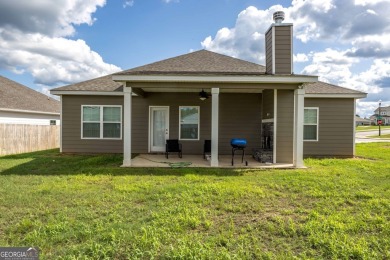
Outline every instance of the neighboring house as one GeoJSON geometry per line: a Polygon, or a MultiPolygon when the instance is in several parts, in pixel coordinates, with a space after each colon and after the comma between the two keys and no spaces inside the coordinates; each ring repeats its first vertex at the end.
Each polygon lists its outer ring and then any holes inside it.
{"type": "Polygon", "coordinates": [[[245,138],[248,142],[247,151],[265,146],[272,149],[274,163],[287,163],[299,167],[303,167],[303,158],[309,156],[350,157],[354,156],[355,106],[356,99],[366,97],[365,93],[317,81],[317,76],[298,75],[293,73],[292,24],[277,23],[272,25],[266,33],[266,67],[261,65],[204,50],[194,52],[110,75],[55,89],[50,93],[61,96],[62,113],[62,152],[83,153],[95,152],[124,154],[123,166],[131,166],[131,153],[152,153],[165,151],[165,139],[179,139],[183,146],[183,154],[202,154],[204,140],[212,140],[211,166],[219,166],[218,155],[231,154],[230,138],[245,138]],[[205,91],[210,98],[203,100],[199,99],[200,94],[205,99],[205,91]]]}
{"type": "Polygon", "coordinates": [[[382,121],[382,125],[390,125],[390,106],[386,106],[388,107],[381,107],[379,112],[379,107],[373,112],[376,113],[372,116],[371,117],[374,124],[377,124],[378,116],[380,116],[382,121]]]}
{"type": "Polygon", "coordinates": [[[362,118],[358,116],[355,116],[356,127],[357,126],[369,126],[371,124],[371,120],[369,119],[362,118]]]}
{"type": "Polygon", "coordinates": [[[60,102],[41,93],[33,90],[25,86],[4,77],[0,76],[0,124],[17,124],[40,125],[58,125],[60,122],[60,102]]]}

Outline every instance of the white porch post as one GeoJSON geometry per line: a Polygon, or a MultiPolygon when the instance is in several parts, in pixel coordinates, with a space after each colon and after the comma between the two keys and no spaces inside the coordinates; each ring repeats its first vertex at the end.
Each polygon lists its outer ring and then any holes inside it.
{"type": "Polygon", "coordinates": [[[294,141],[294,165],[296,168],[300,168],[304,167],[303,158],[303,140],[304,118],[304,99],[305,91],[302,87],[302,89],[297,89],[294,91],[295,109],[295,121],[294,126],[295,130],[294,141]]]}
{"type": "Polygon", "coordinates": [[[132,117],[131,119],[132,97],[132,89],[131,87],[127,87],[125,82],[123,92],[124,90],[124,104],[123,123],[124,127],[123,132],[123,143],[124,147],[123,152],[123,167],[127,167],[131,166],[131,125],[132,117]]]}
{"type": "Polygon", "coordinates": [[[211,89],[212,97],[212,110],[211,137],[211,166],[213,167],[217,167],[219,166],[218,155],[218,148],[219,142],[218,138],[219,132],[219,88],[213,88],[211,89]]]}
{"type": "Polygon", "coordinates": [[[353,122],[353,155],[355,158],[356,148],[356,98],[354,98],[354,105],[353,122]]]}
{"type": "Polygon", "coordinates": [[[63,111],[62,113],[63,109],[63,99],[61,94],[60,97],[60,151],[62,154],[63,148],[63,111]]]}

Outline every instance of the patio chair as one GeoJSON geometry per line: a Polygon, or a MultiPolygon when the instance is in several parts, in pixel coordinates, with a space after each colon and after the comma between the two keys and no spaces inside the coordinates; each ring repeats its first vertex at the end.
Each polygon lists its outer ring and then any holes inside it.
{"type": "Polygon", "coordinates": [[[206,159],[206,153],[211,153],[211,140],[205,140],[204,145],[203,156],[204,154],[204,159],[206,159]]]}
{"type": "Polygon", "coordinates": [[[180,158],[182,158],[182,144],[176,139],[170,139],[166,140],[166,148],[165,155],[167,159],[170,152],[178,152],[179,159],[180,158]]]}

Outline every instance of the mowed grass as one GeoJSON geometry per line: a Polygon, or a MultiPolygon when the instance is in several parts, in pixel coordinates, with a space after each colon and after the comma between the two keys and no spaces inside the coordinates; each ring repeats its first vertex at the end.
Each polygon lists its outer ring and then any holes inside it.
{"type": "Polygon", "coordinates": [[[41,251],[41,259],[149,259],[153,258],[202,259],[287,259],[296,258],[319,259],[390,259],[390,144],[382,143],[357,145],[358,159],[306,159],[307,170],[243,170],[211,169],[143,169],[119,168],[122,158],[117,155],[86,156],[62,155],[56,150],[4,157],[0,157],[0,246],[38,246],[41,251]]]}
{"type": "MultiPolygon", "coordinates": [[[[356,129],[357,132],[372,131],[379,130],[379,126],[357,126],[356,129]]],[[[390,129],[390,126],[381,126],[382,131],[383,130],[387,130],[390,129]]]]}

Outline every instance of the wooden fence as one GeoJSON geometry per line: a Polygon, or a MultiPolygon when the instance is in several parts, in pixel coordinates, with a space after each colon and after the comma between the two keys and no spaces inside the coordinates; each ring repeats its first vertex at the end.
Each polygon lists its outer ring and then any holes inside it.
{"type": "Polygon", "coordinates": [[[56,125],[29,125],[7,124],[0,124],[0,156],[3,155],[15,154],[42,150],[49,149],[58,148],[60,144],[60,126],[56,125]]]}

